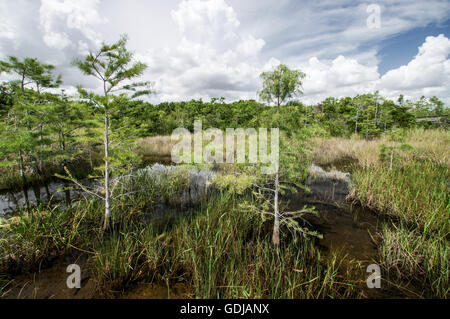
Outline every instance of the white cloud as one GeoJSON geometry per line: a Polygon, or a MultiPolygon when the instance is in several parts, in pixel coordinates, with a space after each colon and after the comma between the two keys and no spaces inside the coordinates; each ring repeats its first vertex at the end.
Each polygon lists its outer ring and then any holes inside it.
{"type": "Polygon", "coordinates": [[[44,42],[50,47],[61,50],[72,44],[71,40],[67,33],[70,31],[79,31],[87,39],[96,44],[100,44],[100,35],[94,29],[95,26],[106,22],[106,20],[99,15],[97,8],[99,4],[99,0],[79,0],[75,1],[67,0],[42,0],[40,10],[40,24],[44,34],[44,42]]]}
{"type": "Polygon", "coordinates": [[[308,64],[299,67],[308,75],[304,82],[305,94],[305,100],[311,102],[318,102],[328,96],[335,96],[339,97],[355,95],[380,90],[381,95],[395,100],[401,94],[410,99],[418,99],[423,95],[428,96],[437,95],[447,103],[450,103],[450,61],[448,57],[450,53],[450,40],[442,34],[436,37],[431,36],[426,38],[425,42],[418,49],[418,53],[408,64],[389,71],[380,78],[377,67],[366,66],[360,63],[355,59],[351,59],[340,56],[330,63],[322,63],[315,57],[311,58],[308,64]]]}
{"type": "Polygon", "coordinates": [[[17,49],[20,43],[20,32],[17,27],[16,20],[17,13],[15,12],[12,14],[8,14],[9,10],[9,3],[4,2],[0,2],[0,13],[1,17],[0,24],[0,38],[1,42],[6,41],[14,46],[13,47],[17,49]]]}
{"type": "MultiPolygon", "coordinates": [[[[331,48],[322,48],[318,43],[331,41],[332,36],[324,34],[319,37],[297,41],[298,44],[317,47],[316,54],[308,59],[306,54],[292,54],[280,59],[276,55],[265,59],[262,51],[265,44],[265,40],[243,31],[234,9],[222,0],[212,0],[208,1],[192,0],[183,2],[171,14],[182,36],[181,42],[174,48],[166,48],[162,50],[151,50],[146,54],[137,56],[149,63],[150,69],[148,76],[157,82],[155,87],[159,94],[153,101],[172,100],[184,100],[194,98],[206,98],[224,96],[228,99],[255,98],[260,85],[259,74],[272,68],[282,62],[306,72],[307,77],[304,81],[304,95],[301,99],[308,103],[316,103],[329,96],[343,97],[372,92],[378,89],[387,97],[394,98],[402,93],[413,98],[419,98],[422,94],[439,92],[442,99],[450,99],[444,94],[448,87],[448,64],[445,44],[449,40],[443,36],[437,38],[429,37],[420,49],[417,57],[408,64],[409,69],[417,69],[420,78],[410,75],[411,71],[405,73],[402,68],[393,70],[381,78],[378,69],[379,60],[376,56],[377,51],[373,49],[357,52],[357,40],[349,47],[345,41],[353,37],[360,38],[365,31],[352,28],[341,31],[347,39],[342,43],[334,41],[331,48]],[[329,57],[334,52],[346,51],[347,54],[336,55],[331,59],[319,59],[324,51],[329,57]],[[398,74],[402,74],[406,80],[400,80],[398,74]],[[427,70],[420,71],[416,64],[427,70]]],[[[402,26],[396,29],[403,28],[407,17],[414,15],[415,10],[421,10],[424,6],[415,6],[413,10],[402,12],[402,26]]],[[[340,14],[344,13],[341,9],[328,12],[325,16],[340,14]]],[[[388,14],[384,22],[389,26],[393,20],[388,14]]],[[[373,33],[365,36],[371,38],[381,36],[373,33]]],[[[361,4],[358,9],[365,11],[361,4]]],[[[351,12],[346,14],[355,15],[351,12]]]]}
{"type": "Polygon", "coordinates": [[[410,98],[418,98],[422,95],[435,95],[450,103],[449,70],[449,39],[444,36],[428,37],[412,60],[380,77],[378,52],[386,39],[432,23],[438,24],[446,19],[450,12],[448,1],[436,0],[421,2],[381,0],[377,2],[381,7],[381,29],[367,29],[367,3],[356,3],[352,0],[319,2],[286,0],[279,1],[275,7],[272,0],[245,1],[237,0],[170,0],[158,3],[135,0],[125,8],[121,0],[44,0],[40,2],[32,0],[0,1],[0,59],[9,55],[36,57],[44,62],[54,63],[68,86],[81,84],[94,89],[98,84],[95,80],[84,76],[69,64],[74,56],[85,55],[103,39],[108,42],[116,41],[121,33],[131,33],[130,48],[136,52],[136,58],[150,65],[145,78],[154,82],[157,95],[151,99],[155,102],[170,100],[183,100],[224,96],[229,100],[255,98],[260,85],[259,74],[283,62],[306,73],[303,102],[315,103],[329,96],[347,96],[378,90],[387,97],[396,98],[401,93],[410,98]]]}
{"type": "Polygon", "coordinates": [[[374,90],[375,84],[379,77],[378,68],[360,64],[357,60],[339,56],[331,62],[322,62],[316,57],[310,58],[308,64],[300,67],[307,76],[304,81],[304,98],[305,102],[312,103],[318,102],[329,96],[334,96],[339,97],[359,94],[369,92],[374,90]]]}
{"type": "MultiPolygon", "coordinates": [[[[247,8],[244,12],[246,17],[242,26],[244,30],[249,29],[254,31],[256,35],[264,37],[268,44],[264,52],[279,59],[299,52],[307,58],[316,56],[320,59],[333,59],[340,54],[346,56],[360,54],[362,45],[373,46],[373,42],[379,42],[415,28],[425,27],[432,23],[438,23],[446,21],[450,13],[450,7],[447,0],[412,1],[408,0],[379,0],[375,2],[381,9],[381,29],[370,29],[367,25],[367,19],[370,14],[365,10],[374,1],[356,1],[352,0],[330,1],[283,1],[274,6],[272,1],[261,0],[261,4],[252,9],[247,8]]],[[[230,0],[237,6],[241,6],[239,0],[230,0]]]]}
{"type": "Polygon", "coordinates": [[[13,26],[9,24],[7,20],[2,20],[4,21],[0,21],[0,38],[4,38],[9,39],[11,40],[16,38],[17,36],[17,34],[13,26]]]}
{"type": "Polygon", "coordinates": [[[64,32],[59,32],[47,31],[45,35],[44,36],[44,42],[49,46],[56,49],[61,50],[65,48],[72,43],[69,39],[68,35],[64,32]]]}
{"type": "Polygon", "coordinates": [[[441,34],[437,37],[430,36],[426,38],[425,43],[420,47],[417,55],[408,64],[387,72],[382,78],[379,87],[385,91],[396,90],[404,90],[413,92],[418,91],[422,91],[428,88],[445,88],[450,89],[448,86],[450,78],[450,60],[447,58],[450,53],[450,40],[441,34]]]}
{"type": "Polygon", "coordinates": [[[256,98],[257,78],[259,74],[258,56],[265,43],[264,39],[259,39],[250,34],[243,34],[239,28],[240,23],[233,8],[226,4],[224,0],[212,0],[208,1],[192,0],[181,2],[176,10],[172,11],[172,17],[177,24],[182,37],[181,42],[174,48],[166,48],[162,50],[151,50],[144,55],[138,55],[137,57],[146,61],[150,67],[148,75],[156,81],[155,89],[159,92],[158,100],[183,100],[193,98],[205,98],[223,96],[230,99],[243,98],[256,98]]]}

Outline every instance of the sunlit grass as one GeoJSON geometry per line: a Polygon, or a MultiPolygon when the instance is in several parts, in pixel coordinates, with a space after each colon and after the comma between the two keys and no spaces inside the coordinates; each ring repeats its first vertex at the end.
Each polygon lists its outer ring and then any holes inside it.
{"type": "Polygon", "coordinates": [[[343,159],[354,159],[356,163],[352,170],[352,183],[349,198],[379,213],[391,217],[385,223],[382,230],[382,241],[379,247],[381,262],[390,277],[400,285],[410,281],[423,289],[424,296],[439,297],[447,297],[449,290],[449,259],[450,247],[448,239],[450,233],[449,164],[450,149],[448,147],[450,136],[449,130],[437,129],[433,130],[415,129],[406,132],[404,142],[412,146],[408,151],[396,150],[392,171],[382,159],[380,152],[380,145],[400,145],[401,143],[391,141],[387,136],[371,141],[365,141],[358,138],[346,139],[339,138],[314,140],[317,146],[313,155],[315,161],[324,165],[336,163],[343,159]]]}

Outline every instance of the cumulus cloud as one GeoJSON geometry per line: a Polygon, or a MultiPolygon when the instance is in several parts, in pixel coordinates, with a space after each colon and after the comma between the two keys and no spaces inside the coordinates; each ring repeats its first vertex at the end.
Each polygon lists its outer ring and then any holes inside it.
{"type": "MultiPolygon", "coordinates": [[[[265,41],[250,34],[245,34],[233,8],[222,0],[214,0],[206,1],[192,0],[183,2],[171,14],[182,36],[182,40],[177,47],[160,50],[152,50],[141,56],[151,67],[148,76],[156,81],[156,90],[160,93],[154,100],[183,100],[193,98],[206,98],[222,96],[232,100],[244,98],[257,98],[257,91],[260,85],[259,74],[272,68],[280,63],[286,63],[303,71],[307,74],[304,84],[304,95],[301,99],[308,103],[316,103],[329,96],[352,96],[379,90],[387,97],[394,98],[402,93],[411,98],[418,98],[422,95],[438,94],[445,100],[450,99],[445,93],[448,89],[448,53],[446,47],[449,40],[444,36],[429,37],[419,49],[419,54],[406,66],[396,69],[381,77],[377,66],[379,62],[373,49],[348,55],[338,55],[331,59],[321,59],[321,48],[314,55],[305,61],[306,54],[297,55],[293,53],[280,59],[275,56],[266,59],[263,53],[265,41]]],[[[299,41],[310,46],[319,40],[313,38],[299,41]]],[[[339,44],[335,43],[327,54],[338,51],[339,44]]],[[[348,37],[359,35],[347,30],[348,37]]],[[[402,15],[408,18],[411,13],[402,15]]],[[[328,35],[321,39],[329,39],[328,35]]]]}
{"type": "Polygon", "coordinates": [[[450,40],[442,34],[436,37],[432,36],[427,37],[424,43],[418,49],[418,53],[407,65],[391,70],[381,77],[376,66],[372,67],[361,64],[355,59],[339,56],[330,63],[321,62],[317,57],[310,58],[308,65],[300,66],[308,76],[305,80],[305,99],[310,102],[317,102],[328,96],[352,96],[377,90],[384,96],[393,99],[397,98],[401,94],[410,99],[417,99],[423,96],[439,95],[445,102],[450,103],[450,61],[448,57],[450,53],[450,40]]]}
{"type": "Polygon", "coordinates": [[[283,63],[305,72],[303,102],[316,103],[329,96],[348,96],[379,90],[385,97],[394,98],[403,93],[407,98],[436,95],[449,104],[450,92],[449,39],[444,35],[426,38],[415,57],[403,65],[380,76],[378,52],[385,39],[412,29],[441,21],[449,16],[450,8],[445,0],[430,0],[426,3],[398,0],[394,2],[383,0],[377,2],[381,7],[381,29],[366,28],[367,3],[324,1],[318,2],[283,0],[274,5],[272,0],[245,1],[235,0],[173,0],[156,5],[148,2],[136,1],[126,8],[127,14],[123,13],[123,3],[118,0],[17,0],[13,1],[0,1],[0,60],[11,54],[21,57],[34,57],[57,66],[57,73],[61,73],[68,89],[78,84],[94,89],[98,84],[95,80],[84,76],[69,64],[74,56],[85,55],[103,40],[110,42],[117,40],[121,33],[137,32],[130,42],[130,49],[135,50],[135,57],[150,65],[144,77],[154,83],[158,94],[151,98],[153,102],[199,98],[206,99],[223,96],[229,100],[256,98],[260,83],[259,74],[283,63]],[[146,10],[157,12],[160,19],[156,24],[146,24],[146,10]],[[140,22],[135,24],[130,19],[135,16],[139,10],[140,22]],[[158,32],[163,35],[159,41],[150,41],[158,32]]]}
{"type": "Polygon", "coordinates": [[[136,56],[146,61],[150,66],[148,75],[156,80],[155,88],[159,93],[158,99],[176,100],[194,98],[205,98],[221,96],[233,99],[238,97],[247,98],[255,98],[256,82],[259,73],[258,56],[265,43],[264,39],[256,38],[250,34],[244,34],[239,30],[240,23],[233,8],[221,0],[202,1],[198,0],[182,1],[176,10],[173,10],[171,15],[178,26],[182,39],[178,46],[161,50],[150,50],[146,54],[136,56]]]}
{"type": "Polygon", "coordinates": [[[450,40],[442,34],[436,37],[431,36],[427,37],[423,45],[419,47],[418,54],[407,64],[386,73],[381,79],[379,86],[381,92],[390,95],[401,92],[407,95],[414,96],[420,96],[426,94],[437,94],[446,92],[447,94],[450,90],[450,61],[448,57],[450,53],[450,40]]]}
{"type": "Polygon", "coordinates": [[[79,0],[75,1],[67,0],[42,0],[40,11],[40,25],[43,31],[43,37],[44,41],[48,46],[59,50],[67,48],[70,45],[77,46],[71,40],[67,32],[79,31],[85,38],[98,45],[101,41],[101,37],[94,29],[95,26],[106,22],[106,20],[99,15],[97,8],[99,4],[99,0],[79,0]]]}
{"type": "MultiPolygon", "coordinates": [[[[300,52],[306,56],[316,56],[320,59],[333,59],[340,54],[346,56],[359,54],[363,45],[369,45],[415,28],[425,27],[431,23],[438,23],[446,21],[450,13],[450,7],[447,0],[412,1],[408,0],[400,0],[356,1],[352,0],[330,1],[280,1],[275,7],[271,1],[261,0],[256,9],[250,11],[250,18],[243,24],[243,28],[254,30],[258,34],[262,34],[268,43],[265,49],[266,53],[276,57],[283,57],[300,52]],[[366,25],[369,14],[366,7],[373,3],[379,5],[381,14],[380,19],[380,28],[370,28],[366,25]],[[261,25],[251,23],[255,20],[266,22],[261,25]]],[[[363,62],[375,63],[374,56],[367,56],[368,60],[363,62]]],[[[237,4],[238,0],[230,0],[237,4]]]]}
{"type": "Polygon", "coordinates": [[[17,34],[13,26],[9,24],[7,20],[2,20],[4,21],[0,21],[0,38],[13,39],[17,38],[17,34]]]}
{"type": "Polygon", "coordinates": [[[349,96],[372,91],[375,87],[375,83],[379,78],[378,68],[362,65],[357,60],[345,57],[341,55],[330,62],[325,61],[323,62],[316,57],[310,58],[307,64],[298,66],[307,76],[304,80],[304,101],[310,103],[315,103],[329,96],[349,96]]]}

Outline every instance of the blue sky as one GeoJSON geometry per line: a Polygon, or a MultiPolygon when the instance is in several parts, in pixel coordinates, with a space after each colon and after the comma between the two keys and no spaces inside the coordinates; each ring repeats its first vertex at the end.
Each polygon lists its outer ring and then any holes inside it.
{"type": "Polygon", "coordinates": [[[443,33],[448,39],[450,31],[450,19],[441,24],[432,23],[424,27],[414,28],[391,38],[381,41],[381,48],[378,53],[381,60],[379,66],[380,74],[383,75],[388,71],[406,64],[417,54],[417,49],[425,40],[426,36],[437,36],[443,33]]]}
{"type": "MultiPolygon", "coordinates": [[[[75,93],[75,86],[80,84],[93,89],[100,87],[95,79],[84,77],[70,63],[74,57],[80,57],[99,46],[102,41],[111,42],[117,40],[120,34],[126,33],[130,36],[129,46],[135,53],[135,57],[150,66],[143,79],[153,81],[156,93],[150,100],[154,102],[201,98],[224,97],[228,100],[256,99],[260,83],[259,74],[282,62],[305,73],[303,102],[316,103],[329,96],[352,96],[377,90],[386,98],[396,99],[400,93],[413,100],[424,96],[437,96],[450,105],[450,42],[449,38],[450,0],[381,0],[377,1],[331,0],[164,0],[0,0],[0,60],[12,55],[23,57],[36,57],[44,62],[56,65],[56,70],[62,74],[66,91],[75,93]],[[368,23],[373,11],[366,11],[374,4],[379,10],[379,28],[370,27],[368,23]]],[[[0,75],[0,81],[11,79],[6,75],[0,75]]]]}

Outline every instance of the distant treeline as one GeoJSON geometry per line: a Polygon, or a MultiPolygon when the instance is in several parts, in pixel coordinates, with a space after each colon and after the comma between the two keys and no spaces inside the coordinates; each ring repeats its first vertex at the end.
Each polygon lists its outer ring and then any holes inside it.
{"type": "MultiPolygon", "coordinates": [[[[404,101],[402,95],[396,102],[383,98],[376,94],[364,94],[353,98],[349,97],[338,99],[331,97],[316,105],[306,105],[298,101],[293,101],[281,108],[280,122],[283,129],[287,131],[297,130],[303,126],[310,126],[314,127],[323,134],[333,136],[349,136],[354,133],[360,134],[367,138],[372,138],[394,127],[408,128],[413,126],[434,127],[441,124],[424,121],[416,124],[416,118],[426,116],[436,116],[450,113],[448,108],[444,107],[443,103],[435,97],[427,99],[423,97],[417,102],[404,101]]],[[[134,126],[140,130],[142,135],[170,135],[175,128],[182,127],[192,130],[195,120],[202,120],[204,129],[212,127],[221,129],[243,127],[269,127],[276,122],[276,108],[251,100],[243,100],[226,104],[223,98],[207,102],[200,100],[194,100],[187,102],[166,102],[155,105],[140,101],[136,101],[125,104],[116,115],[116,121],[126,117],[134,126]]]]}

